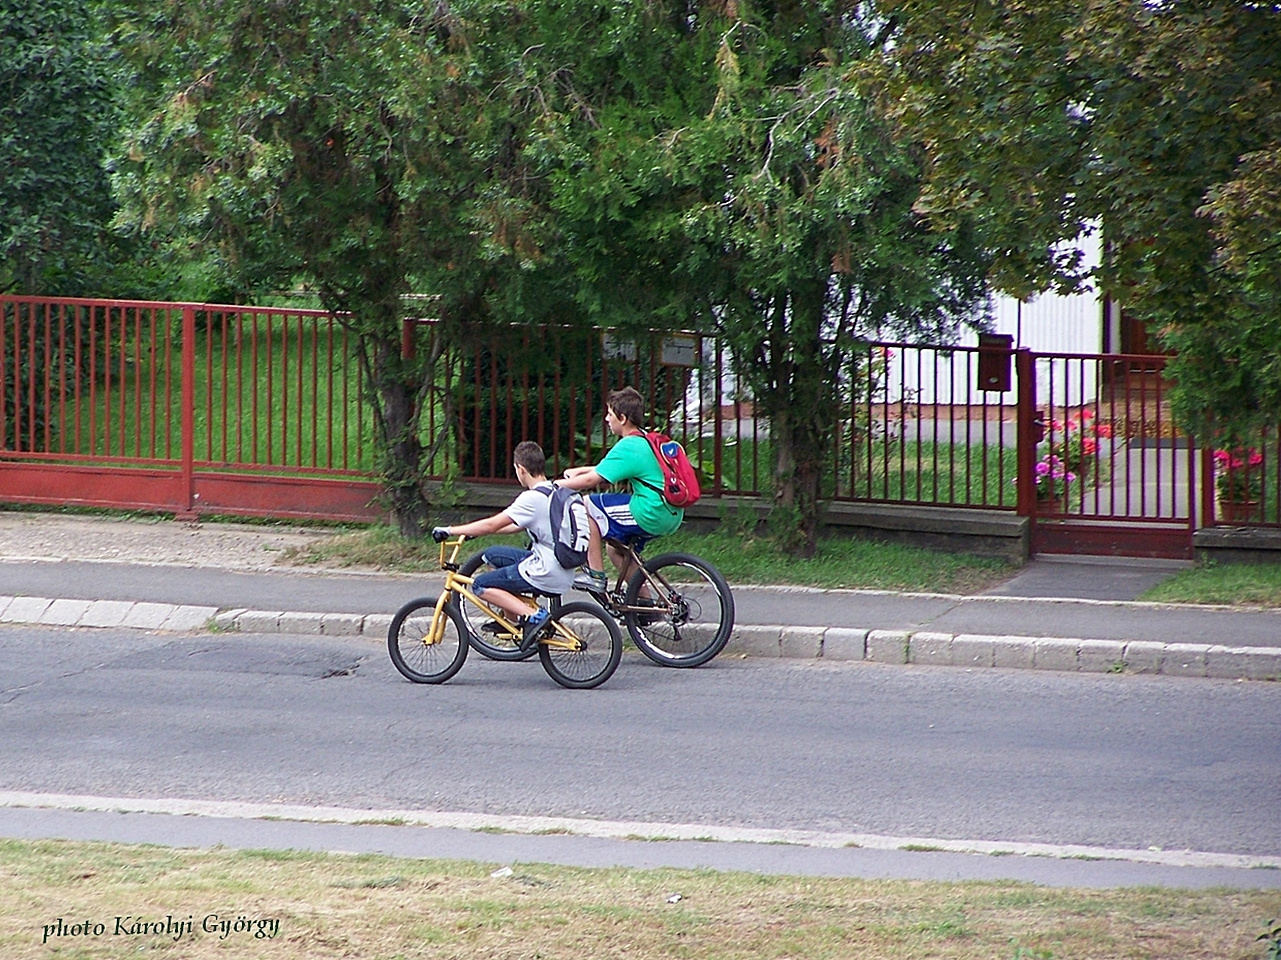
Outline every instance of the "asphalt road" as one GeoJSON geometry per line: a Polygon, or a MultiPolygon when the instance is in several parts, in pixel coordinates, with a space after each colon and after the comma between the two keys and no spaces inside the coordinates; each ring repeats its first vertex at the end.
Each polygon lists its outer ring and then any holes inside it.
{"type": "Polygon", "coordinates": [[[0,790],[126,797],[168,797],[637,820],[954,838],[1193,850],[1275,856],[1281,849],[1281,687],[1275,684],[1128,676],[722,659],[698,671],[670,671],[630,656],[610,682],[597,691],[571,692],[556,687],[535,663],[494,664],[473,656],[453,682],[439,687],[415,686],[398,678],[380,645],[337,638],[227,635],[165,636],[133,631],[75,631],[0,627],[0,790]]]}

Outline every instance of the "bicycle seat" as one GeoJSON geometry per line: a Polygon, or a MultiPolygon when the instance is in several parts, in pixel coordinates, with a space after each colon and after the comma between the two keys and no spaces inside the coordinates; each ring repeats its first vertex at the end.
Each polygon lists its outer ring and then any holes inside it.
{"type": "Polygon", "coordinates": [[[659,538],[655,535],[643,534],[636,534],[621,539],[609,537],[605,538],[605,543],[632,549],[639,553],[643,547],[659,538]]]}

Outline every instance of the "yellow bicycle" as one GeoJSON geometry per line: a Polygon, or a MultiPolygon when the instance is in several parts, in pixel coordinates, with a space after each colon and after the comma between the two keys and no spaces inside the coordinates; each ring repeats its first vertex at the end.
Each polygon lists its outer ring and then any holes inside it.
{"type": "MultiPolygon", "coordinates": [[[[624,627],[639,650],[657,664],[672,667],[697,667],[713,659],[725,646],[733,629],[735,612],[732,591],[722,574],[707,560],[685,553],[665,553],[643,562],[634,543],[608,540],[631,558],[628,568],[635,571],[626,582],[620,574],[613,586],[602,590],[585,590],[577,585],[617,623],[624,627]]],[[[474,650],[493,660],[520,660],[532,655],[532,650],[522,651],[518,644],[519,635],[494,635],[481,629],[486,621],[470,607],[460,610],[474,650]]],[[[459,570],[468,578],[489,569],[481,552],[468,559],[459,570]]]]}
{"type": "MultiPolygon", "coordinates": [[[[409,601],[396,614],[389,629],[388,646],[391,659],[398,671],[412,682],[436,684],[448,681],[463,667],[473,638],[461,608],[467,606],[469,615],[479,614],[496,624],[495,629],[516,643],[524,631],[502,611],[492,607],[471,591],[473,578],[461,572],[457,557],[466,537],[460,536],[440,544],[440,566],[446,573],[444,590],[439,597],[424,597],[409,601]]],[[[528,643],[536,648],[544,669],[555,682],[570,689],[591,689],[607,681],[620,664],[624,642],[617,624],[596,603],[584,601],[561,603],[557,597],[548,597],[549,618],[546,624],[528,643]]],[[[536,608],[537,598],[531,600],[531,611],[536,608]]]]}

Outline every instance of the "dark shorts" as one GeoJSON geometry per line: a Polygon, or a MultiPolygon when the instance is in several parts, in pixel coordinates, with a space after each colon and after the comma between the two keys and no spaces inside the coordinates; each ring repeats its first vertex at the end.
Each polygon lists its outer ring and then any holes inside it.
{"type": "Polygon", "coordinates": [[[492,587],[516,594],[532,594],[536,589],[524,579],[517,567],[520,562],[531,555],[531,551],[515,547],[498,545],[490,547],[483,551],[482,556],[485,562],[494,569],[483,572],[474,578],[472,590],[477,596],[482,595],[485,589],[492,587]]]}

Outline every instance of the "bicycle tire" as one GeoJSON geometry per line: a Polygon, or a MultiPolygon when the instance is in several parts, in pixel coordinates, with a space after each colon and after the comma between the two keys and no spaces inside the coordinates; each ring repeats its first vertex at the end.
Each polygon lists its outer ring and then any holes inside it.
{"type": "Polygon", "coordinates": [[[429,633],[437,601],[436,597],[424,597],[407,602],[394,616],[388,635],[388,649],[393,664],[402,675],[415,683],[438,684],[451,679],[461,668],[466,659],[469,648],[467,635],[453,602],[447,603],[443,611],[446,621],[441,641],[429,645],[424,640],[429,633]]]}
{"type": "MultiPolygon", "coordinates": [[[[482,626],[492,621],[482,610],[471,603],[463,601],[458,604],[461,619],[467,631],[468,642],[478,653],[491,660],[508,662],[525,660],[536,655],[536,648],[521,650],[519,637],[497,637],[482,630],[482,626]]],[[[482,551],[467,559],[459,569],[459,574],[472,578],[485,566],[482,551]]]]}
{"type": "Polygon", "coordinates": [[[611,677],[619,665],[623,650],[622,635],[615,620],[596,604],[588,601],[575,601],[562,604],[554,619],[573,632],[585,645],[579,650],[566,650],[540,642],[537,646],[538,655],[547,674],[557,683],[569,689],[589,689],[601,685],[611,677]]]}
{"type": "MultiPolygon", "coordinates": [[[[715,657],[728,642],[734,623],[734,602],[728,583],[715,567],[696,555],[669,552],[644,562],[644,567],[666,595],[657,605],[662,611],[651,615],[630,611],[623,613],[630,638],[646,657],[663,666],[686,668],[700,666],[715,657]]],[[[641,599],[641,590],[650,580],[638,570],[628,582],[624,606],[636,606],[641,599]]]]}

